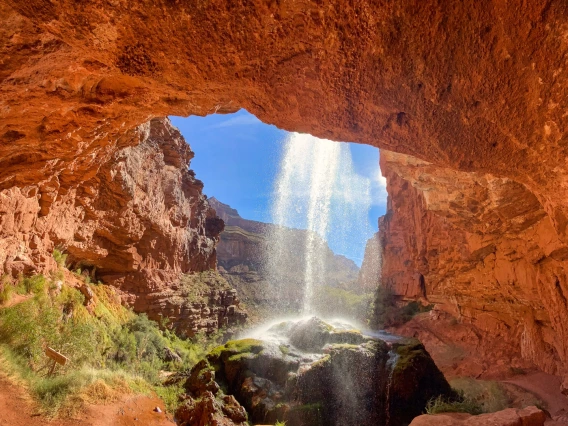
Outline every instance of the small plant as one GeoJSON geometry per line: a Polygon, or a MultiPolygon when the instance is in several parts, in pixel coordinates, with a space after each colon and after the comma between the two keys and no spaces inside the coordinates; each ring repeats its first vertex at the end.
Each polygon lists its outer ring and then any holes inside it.
{"type": "Polygon", "coordinates": [[[439,395],[437,398],[433,398],[428,401],[426,408],[427,414],[454,413],[468,413],[473,415],[477,415],[483,413],[482,407],[474,401],[462,396],[454,400],[447,399],[439,395]]]}
{"type": "Polygon", "coordinates": [[[26,293],[31,293],[38,294],[44,292],[47,286],[47,282],[45,276],[41,275],[36,275],[27,278],[23,278],[22,283],[26,293]]]}
{"type": "Polygon", "coordinates": [[[485,414],[502,410],[510,406],[510,399],[505,388],[500,383],[493,381],[477,380],[470,378],[456,378],[450,381],[450,385],[461,397],[465,401],[471,401],[478,405],[485,414]]]}
{"type": "Polygon", "coordinates": [[[286,426],[286,421],[278,421],[273,425],[276,426],[286,426]]]}
{"type": "Polygon", "coordinates": [[[14,291],[14,289],[10,281],[9,277],[5,274],[0,281],[0,305],[3,304],[7,303],[11,298],[14,291]]]}
{"type": "Polygon", "coordinates": [[[60,250],[56,248],[53,252],[53,257],[59,268],[63,268],[66,266],[67,254],[65,254],[60,250]]]}

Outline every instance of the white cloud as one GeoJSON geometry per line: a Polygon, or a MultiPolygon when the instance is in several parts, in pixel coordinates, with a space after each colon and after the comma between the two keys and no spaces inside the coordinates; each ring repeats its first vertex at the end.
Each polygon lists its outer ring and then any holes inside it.
{"type": "Polygon", "coordinates": [[[227,119],[219,123],[213,125],[208,128],[215,129],[236,126],[241,126],[262,124],[262,122],[252,114],[244,114],[242,115],[234,116],[227,119]]]}
{"type": "Polygon", "coordinates": [[[382,174],[380,168],[378,168],[375,178],[372,182],[372,197],[373,205],[383,205],[386,203],[388,194],[386,190],[387,180],[382,174]]]}

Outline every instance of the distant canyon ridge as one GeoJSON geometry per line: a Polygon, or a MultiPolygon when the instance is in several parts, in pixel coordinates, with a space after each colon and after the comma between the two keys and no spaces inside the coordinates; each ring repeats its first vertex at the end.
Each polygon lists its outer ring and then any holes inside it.
{"type": "MultiPolygon", "coordinates": [[[[382,257],[381,281],[407,300],[421,299],[474,328],[478,345],[495,338],[507,345],[507,352],[544,371],[568,378],[568,252],[567,33],[568,3],[561,1],[508,3],[466,1],[453,8],[445,2],[406,0],[395,2],[321,0],[317,2],[199,1],[59,2],[4,0],[0,1],[0,273],[46,272],[55,266],[50,253],[56,247],[66,248],[72,261],[97,271],[104,283],[115,285],[135,309],[158,309],[176,318],[189,310],[152,295],[178,291],[177,275],[208,270],[215,265],[215,245],[223,226],[208,205],[187,166],[191,154],[162,116],[234,112],[243,107],[266,123],[331,139],[364,143],[381,147],[381,168],[388,180],[388,212],[380,221],[379,244],[382,257]]],[[[236,305],[229,292],[212,295],[221,311],[191,305],[191,312],[211,328],[231,319],[236,305]]]]}
{"type": "MultiPolygon", "coordinates": [[[[277,315],[288,315],[301,312],[304,300],[306,260],[308,255],[305,242],[310,231],[282,227],[272,224],[243,219],[236,210],[214,198],[208,199],[209,204],[225,224],[217,249],[218,270],[238,292],[245,302],[250,315],[256,313],[261,321],[277,315]],[[277,238],[281,238],[286,249],[277,259],[274,253],[277,238]]],[[[352,260],[334,253],[323,239],[316,237],[317,254],[325,265],[325,272],[315,278],[315,298],[326,289],[343,289],[355,294],[373,293],[378,283],[378,270],[372,275],[376,282],[373,286],[368,278],[364,283],[359,267],[352,260]]]]}

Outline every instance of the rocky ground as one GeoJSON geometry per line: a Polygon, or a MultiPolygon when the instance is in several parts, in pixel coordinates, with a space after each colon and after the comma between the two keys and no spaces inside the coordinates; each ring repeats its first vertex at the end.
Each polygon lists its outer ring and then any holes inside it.
{"type": "MultiPolygon", "coordinates": [[[[511,352],[508,343],[498,338],[491,339],[468,322],[461,323],[449,315],[438,311],[418,315],[407,323],[391,330],[402,335],[415,337],[421,340],[437,365],[451,383],[460,378],[469,378],[499,383],[507,394],[508,403],[519,409],[532,404],[537,403],[546,409],[549,414],[546,425],[568,425],[568,400],[563,392],[562,381],[559,377],[541,372],[533,364],[528,362],[517,352],[511,352]]],[[[431,423],[416,423],[420,425],[431,423]]]]}

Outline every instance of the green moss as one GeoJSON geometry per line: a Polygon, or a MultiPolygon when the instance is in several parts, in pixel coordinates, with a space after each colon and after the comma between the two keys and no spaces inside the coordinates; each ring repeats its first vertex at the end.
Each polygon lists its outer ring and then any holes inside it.
{"type": "Polygon", "coordinates": [[[257,356],[258,355],[247,352],[243,352],[245,353],[240,353],[230,356],[228,359],[229,362],[235,362],[239,363],[244,360],[247,359],[253,359],[257,357],[257,356]]]}
{"type": "Polygon", "coordinates": [[[223,347],[223,352],[240,353],[253,353],[257,354],[263,349],[263,345],[262,341],[254,339],[243,339],[239,340],[233,340],[226,343],[223,347]]]}
{"type": "Polygon", "coordinates": [[[416,339],[408,339],[404,344],[400,345],[394,345],[394,351],[399,357],[393,370],[394,374],[398,374],[403,372],[409,368],[420,358],[425,357],[425,350],[422,344],[416,339]]]}
{"type": "Polygon", "coordinates": [[[287,355],[290,351],[289,347],[285,345],[280,345],[279,348],[281,352],[283,355],[287,355]]]}
{"type": "Polygon", "coordinates": [[[331,359],[331,355],[327,354],[322,357],[322,358],[311,364],[311,368],[319,368],[323,367],[329,363],[331,359]]]}
{"type": "Polygon", "coordinates": [[[359,345],[345,343],[341,343],[339,344],[334,344],[330,347],[333,349],[342,350],[353,350],[357,351],[361,348],[360,347],[359,345]]]}

